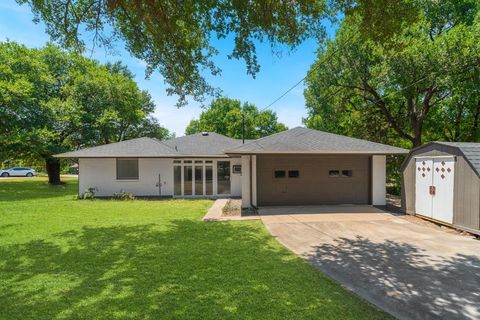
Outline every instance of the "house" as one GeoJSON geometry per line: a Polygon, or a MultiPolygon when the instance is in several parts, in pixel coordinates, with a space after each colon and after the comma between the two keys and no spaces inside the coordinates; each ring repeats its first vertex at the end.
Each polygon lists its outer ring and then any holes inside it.
{"type": "Polygon", "coordinates": [[[299,127],[256,140],[244,142],[214,133],[195,134],[164,141],[148,138],[141,138],[64,153],[55,156],[61,158],[79,158],[79,193],[94,187],[97,196],[111,196],[115,193],[125,191],[141,196],[198,197],[242,197],[242,207],[278,205],[353,204],[385,205],[386,155],[408,153],[405,149],[306,128],[299,127]]]}
{"type": "Polygon", "coordinates": [[[402,165],[403,184],[402,189],[402,202],[404,212],[420,216],[473,233],[480,234],[480,143],[444,142],[432,142],[412,150],[402,165]]]}

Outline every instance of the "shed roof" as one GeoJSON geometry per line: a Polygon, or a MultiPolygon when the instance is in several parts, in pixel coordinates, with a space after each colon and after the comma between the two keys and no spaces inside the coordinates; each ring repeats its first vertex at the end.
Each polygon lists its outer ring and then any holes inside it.
{"type": "Polygon", "coordinates": [[[435,143],[444,145],[452,147],[458,148],[475,171],[480,177],[480,143],[466,142],[445,142],[437,141],[433,143],[435,143]]]}
{"type": "Polygon", "coordinates": [[[356,153],[359,154],[407,154],[408,150],[392,146],[326,132],[301,127],[297,127],[292,129],[258,139],[237,147],[224,151],[229,154],[250,154],[273,153],[302,153],[321,154],[325,153],[340,154],[356,153]]]}

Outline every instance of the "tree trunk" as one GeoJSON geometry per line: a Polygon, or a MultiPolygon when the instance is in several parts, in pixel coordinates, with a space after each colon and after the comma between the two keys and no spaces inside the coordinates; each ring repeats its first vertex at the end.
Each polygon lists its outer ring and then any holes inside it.
{"type": "Polygon", "coordinates": [[[60,178],[60,160],[58,159],[53,158],[49,158],[45,160],[47,175],[48,173],[48,180],[49,184],[59,184],[61,183],[60,178]]]}
{"type": "Polygon", "coordinates": [[[473,142],[477,142],[478,133],[480,116],[480,100],[477,105],[477,107],[474,116],[473,128],[471,134],[470,141],[473,142]]]}

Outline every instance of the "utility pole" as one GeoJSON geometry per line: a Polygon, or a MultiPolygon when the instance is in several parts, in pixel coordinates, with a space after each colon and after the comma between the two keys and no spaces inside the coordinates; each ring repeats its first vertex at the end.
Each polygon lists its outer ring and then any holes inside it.
{"type": "Polygon", "coordinates": [[[244,144],[245,140],[245,117],[243,112],[242,114],[242,144],[244,144]]]}

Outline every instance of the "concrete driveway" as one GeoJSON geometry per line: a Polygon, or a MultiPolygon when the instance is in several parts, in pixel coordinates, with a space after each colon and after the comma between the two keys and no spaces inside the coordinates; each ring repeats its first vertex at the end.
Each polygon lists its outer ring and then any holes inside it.
{"type": "Polygon", "coordinates": [[[270,232],[284,245],[310,262],[335,279],[361,296],[400,319],[480,319],[480,241],[472,238],[446,232],[437,228],[408,221],[405,217],[394,215],[370,206],[313,206],[311,207],[266,207],[259,210],[262,220],[270,232]]]}

